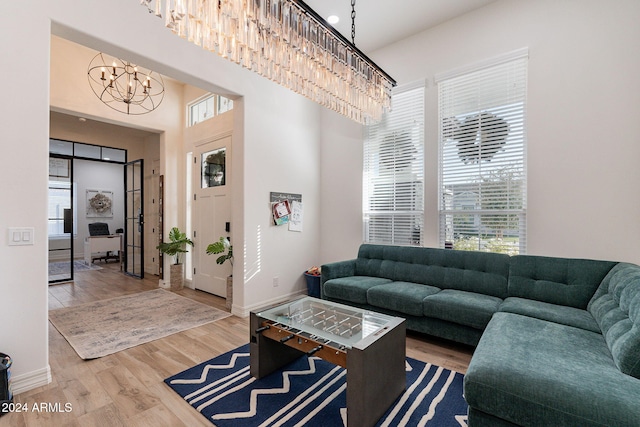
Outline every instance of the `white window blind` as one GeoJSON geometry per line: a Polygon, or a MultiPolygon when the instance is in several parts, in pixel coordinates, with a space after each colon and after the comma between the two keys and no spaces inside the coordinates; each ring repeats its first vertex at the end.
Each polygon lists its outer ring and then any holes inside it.
{"type": "Polygon", "coordinates": [[[441,246],[448,248],[518,254],[526,253],[526,123],[527,51],[520,52],[474,69],[437,79],[439,96],[439,217],[441,246]]]}
{"type": "Polygon", "coordinates": [[[422,243],[424,209],[423,181],[424,176],[424,86],[420,85],[395,92],[392,98],[392,110],[384,115],[382,121],[366,126],[364,148],[363,207],[364,241],[370,243],[404,245],[418,245],[422,243]]]}

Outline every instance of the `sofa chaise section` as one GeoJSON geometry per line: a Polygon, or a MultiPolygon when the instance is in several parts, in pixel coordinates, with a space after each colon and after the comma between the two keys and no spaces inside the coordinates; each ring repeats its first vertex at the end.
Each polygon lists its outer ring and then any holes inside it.
{"type": "Polygon", "coordinates": [[[511,426],[639,426],[640,416],[640,266],[621,263],[610,269],[587,304],[587,311],[597,324],[598,332],[526,315],[505,312],[495,313],[477,347],[465,377],[464,390],[469,407],[469,426],[511,426]]]}

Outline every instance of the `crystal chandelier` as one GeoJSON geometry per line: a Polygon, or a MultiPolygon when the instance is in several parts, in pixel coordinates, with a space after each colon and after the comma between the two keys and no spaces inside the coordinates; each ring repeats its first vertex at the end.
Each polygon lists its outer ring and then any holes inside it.
{"type": "Polygon", "coordinates": [[[164,98],[164,81],[160,75],[129,62],[116,58],[110,58],[103,53],[98,53],[89,64],[88,73],[88,79],[91,87],[96,96],[109,107],[120,112],[132,115],[138,115],[147,113],[157,108],[164,98]]]}
{"type": "Polygon", "coordinates": [[[141,0],[142,4],[158,17],[164,16],[166,26],[176,34],[193,43],[241,65],[357,122],[365,123],[369,120],[377,121],[391,105],[391,91],[396,82],[357,48],[301,0],[141,0]]]}

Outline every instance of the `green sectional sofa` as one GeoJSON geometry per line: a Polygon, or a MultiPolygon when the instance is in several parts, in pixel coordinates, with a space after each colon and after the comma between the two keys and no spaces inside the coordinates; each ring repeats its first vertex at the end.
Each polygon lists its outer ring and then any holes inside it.
{"type": "Polygon", "coordinates": [[[321,298],[407,318],[407,328],[476,347],[465,378],[464,389],[469,408],[469,426],[640,426],[640,267],[633,264],[603,261],[532,256],[510,256],[498,254],[403,246],[361,245],[356,259],[322,265],[321,298]]]}

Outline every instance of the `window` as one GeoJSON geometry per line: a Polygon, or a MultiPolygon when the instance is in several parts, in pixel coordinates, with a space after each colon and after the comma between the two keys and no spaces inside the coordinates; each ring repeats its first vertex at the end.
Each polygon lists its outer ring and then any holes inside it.
{"type": "Polygon", "coordinates": [[[526,107],[527,77],[527,51],[521,50],[476,68],[437,78],[439,99],[439,208],[440,242],[442,247],[448,248],[517,254],[526,252],[526,107]]]}
{"type": "Polygon", "coordinates": [[[209,119],[217,115],[224,113],[233,109],[233,100],[219,95],[209,94],[193,102],[188,105],[188,128],[209,119]]]}
{"type": "Polygon", "coordinates": [[[108,161],[118,163],[125,163],[127,160],[127,150],[125,149],[114,148],[61,140],[53,139],[49,139],[49,150],[50,154],[59,154],[78,158],[108,161]]]}
{"type": "Polygon", "coordinates": [[[75,194],[75,185],[73,188],[74,194],[72,195],[72,187],[70,182],[58,181],[49,181],[48,210],[48,234],[49,238],[68,238],[71,231],[75,237],[77,234],[77,225],[75,203],[76,199],[75,194]],[[73,230],[65,229],[65,224],[71,224],[70,215],[73,215],[73,230]],[[73,202],[73,208],[71,205],[73,202]]]}
{"type": "Polygon", "coordinates": [[[213,117],[215,113],[215,109],[214,104],[216,100],[214,95],[212,94],[198,101],[193,104],[189,105],[189,126],[193,126],[206,120],[213,117]]]}
{"type": "Polygon", "coordinates": [[[202,154],[201,159],[201,188],[207,188],[219,186],[224,186],[226,183],[226,147],[207,152],[202,154]]]}
{"type": "Polygon", "coordinates": [[[367,126],[364,145],[363,207],[364,241],[370,243],[405,245],[422,245],[424,206],[423,199],[424,155],[424,85],[418,87],[405,88],[395,92],[392,99],[393,109],[384,115],[380,122],[367,126]]]}

